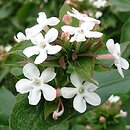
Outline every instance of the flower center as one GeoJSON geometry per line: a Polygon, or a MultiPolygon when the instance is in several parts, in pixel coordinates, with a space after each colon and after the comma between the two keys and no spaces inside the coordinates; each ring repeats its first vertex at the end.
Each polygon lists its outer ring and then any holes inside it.
{"type": "Polygon", "coordinates": [[[45,44],[41,43],[40,46],[41,48],[45,48],[47,46],[45,44]]]}
{"type": "Polygon", "coordinates": [[[41,81],[38,79],[34,79],[33,83],[35,87],[36,86],[39,87],[41,85],[41,81]]]}
{"type": "Polygon", "coordinates": [[[78,32],[82,34],[84,34],[84,30],[83,29],[79,29],[78,32]]]}
{"type": "Polygon", "coordinates": [[[79,89],[79,92],[82,93],[84,92],[84,87],[82,85],[79,89]]]}

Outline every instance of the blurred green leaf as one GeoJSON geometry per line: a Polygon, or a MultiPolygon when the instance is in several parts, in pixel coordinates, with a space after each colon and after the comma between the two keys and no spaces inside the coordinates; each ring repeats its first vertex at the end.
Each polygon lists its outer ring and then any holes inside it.
{"type": "Polygon", "coordinates": [[[0,125],[7,126],[8,126],[8,122],[9,116],[10,115],[14,104],[15,96],[9,91],[4,87],[0,87],[0,125]]]}
{"type": "Polygon", "coordinates": [[[123,26],[121,32],[121,42],[123,42],[130,41],[130,34],[129,36],[130,32],[130,21],[127,21],[123,26]]]}
{"type": "Polygon", "coordinates": [[[1,126],[0,124],[0,130],[12,130],[10,128],[6,126],[1,126]]]}
{"type": "Polygon", "coordinates": [[[130,0],[110,0],[109,2],[111,3],[109,3],[113,10],[121,12],[125,12],[130,11],[130,0]]]}
{"type": "Polygon", "coordinates": [[[3,19],[7,17],[13,12],[14,8],[14,6],[12,6],[12,2],[11,1],[1,7],[0,8],[0,19],[3,19]]]}
{"type": "Polygon", "coordinates": [[[73,126],[72,130],[86,130],[86,127],[82,125],[77,125],[73,126]]]}

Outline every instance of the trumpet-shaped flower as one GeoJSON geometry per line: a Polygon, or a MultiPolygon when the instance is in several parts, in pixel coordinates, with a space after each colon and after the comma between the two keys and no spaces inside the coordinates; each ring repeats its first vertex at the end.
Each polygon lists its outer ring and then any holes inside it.
{"type": "Polygon", "coordinates": [[[54,68],[48,68],[43,71],[41,75],[40,74],[39,69],[33,64],[31,63],[26,64],[23,68],[23,73],[26,78],[19,80],[16,84],[16,88],[17,92],[20,92],[21,94],[28,93],[29,91],[29,95],[28,97],[30,106],[31,105],[37,105],[41,98],[41,94],[43,94],[43,97],[48,101],[53,101],[56,97],[56,90],[51,86],[47,84],[47,83],[55,78],[56,74],[54,71],[54,68]]]}
{"type": "Polygon", "coordinates": [[[97,88],[98,87],[94,84],[87,81],[85,82],[83,82],[83,80],[77,73],[73,72],[70,77],[71,82],[75,87],[76,88],[69,87],[65,87],[61,88],[61,95],[65,98],[70,99],[68,98],[73,98],[74,96],[73,105],[74,109],[80,113],[81,113],[85,112],[87,107],[86,102],[94,106],[96,106],[100,104],[101,102],[101,98],[94,92],[97,88]]]}
{"type": "Polygon", "coordinates": [[[86,23],[90,22],[94,22],[96,24],[100,24],[100,21],[91,17],[90,18],[87,14],[83,14],[77,11],[76,9],[72,8],[72,13],[68,11],[67,14],[70,15],[70,16],[75,18],[81,21],[82,22],[88,22],[86,23]]]}
{"type": "Polygon", "coordinates": [[[34,62],[35,64],[39,64],[46,60],[47,56],[47,54],[54,54],[58,53],[61,49],[62,47],[58,45],[51,45],[48,43],[55,41],[57,39],[58,35],[58,31],[55,29],[53,28],[49,30],[45,35],[45,37],[42,37],[44,36],[40,33],[31,39],[31,40],[34,45],[34,46],[27,47],[23,52],[28,58],[34,55],[38,55],[35,60],[34,62]]]}
{"type": "Polygon", "coordinates": [[[122,68],[126,70],[129,68],[129,64],[127,60],[121,57],[121,55],[120,44],[118,43],[114,44],[114,40],[113,39],[109,39],[106,44],[107,47],[109,52],[110,52],[113,57],[114,63],[117,68],[120,75],[124,78],[124,74],[123,73],[122,68]]]}
{"type": "Polygon", "coordinates": [[[75,27],[69,26],[68,25],[62,26],[61,30],[62,28],[62,32],[63,31],[70,34],[71,36],[72,34],[71,40],[70,38],[70,42],[75,42],[73,41],[81,42],[86,41],[86,38],[98,38],[102,36],[103,34],[99,32],[95,31],[90,31],[94,28],[95,24],[96,23],[90,22],[86,22],[82,23],[79,27],[75,27]]]}

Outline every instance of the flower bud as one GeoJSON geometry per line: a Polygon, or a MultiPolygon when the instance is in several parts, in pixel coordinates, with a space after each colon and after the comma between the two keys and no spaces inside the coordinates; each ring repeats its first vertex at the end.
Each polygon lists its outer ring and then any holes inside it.
{"type": "Polygon", "coordinates": [[[68,32],[62,32],[61,36],[61,40],[69,41],[68,40],[70,39],[70,36],[68,32]]]}
{"type": "Polygon", "coordinates": [[[63,19],[62,19],[65,24],[71,24],[72,20],[71,16],[70,16],[67,14],[66,13],[63,17],[63,19]]]}
{"type": "Polygon", "coordinates": [[[86,125],[86,129],[89,130],[91,130],[91,126],[90,125],[86,125]]]}
{"type": "Polygon", "coordinates": [[[106,118],[104,116],[100,116],[99,120],[101,123],[105,122],[106,118]]]}

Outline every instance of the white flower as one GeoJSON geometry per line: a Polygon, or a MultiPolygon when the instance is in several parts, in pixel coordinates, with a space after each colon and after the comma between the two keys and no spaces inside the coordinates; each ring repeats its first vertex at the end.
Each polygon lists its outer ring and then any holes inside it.
{"type": "Polygon", "coordinates": [[[38,69],[34,64],[30,63],[26,64],[23,68],[23,73],[26,78],[19,80],[16,84],[16,88],[17,92],[20,92],[22,94],[30,92],[29,93],[29,97],[28,95],[29,103],[29,104],[33,105],[37,105],[41,98],[41,93],[43,94],[44,98],[48,101],[53,101],[56,97],[56,90],[51,86],[47,84],[47,83],[55,78],[56,74],[54,71],[54,68],[48,68],[43,71],[41,75],[40,74],[39,70],[38,69]]]}
{"type": "Polygon", "coordinates": [[[39,64],[46,60],[47,56],[47,54],[54,54],[58,53],[61,49],[62,47],[58,45],[51,45],[48,43],[55,41],[58,36],[58,31],[55,29],[53,28],[49,30],[45,35],[45,37],[42,37],[44,36],[40,33],[31,39],[31,40],[34,45],[34,46],[27,47],[23,52],[28,58],[34,55],[38,55],[35,60],[34,62],[35,64],[39,64]]]}
{"type": "Polygon", "coordinates": [[[90,22],[94,22],[96,24],[100,24],[100,21],[91,17],[90,17],[86,14],[79,13],[76,9],[72,8],[72,13],[68,11],[67,14],[71,16],[71,17],[75,17],[77,19],[81,21],[81,23],[84,22],[88,22],[86,23],[90,22]]]}
{"type": "Polygon", "coordinates": [[[127,117],[128,113],[127,111],[120,110],[120,112],[119,116],[122,117],[127,117]]]}
{"type": "Polygon", "coordinates": [[[122,68],[126,70],[129,68],[129,64],[127,60],[121,57],[121,55],[120,44],[118,43],[114,44],[114,40],[113,39],[109,39],[106,44],[107,47],[109,52],[111,53],[114,58],[114,62],[115,66],[117,66],[118,71],[123,78],[124,78],[124,74],[123,73],[122,68]]]}
{"type": "Polygon", "coordinates": [[[119,101],[120,99],[120,97],[118,96],[111,95],[108,100],[110,103],[115,103],[119,101]]]}
{"type": "Polygon", "coordinates": [[[19,43],[20,42],[26,40],[28,40],[27,36],[26,36],[21,32],[20,32],[16,35],[18,36],[14,36],[14,40],[19,43]]]}
{"type": "Polygon", "coordinates": [[[24,33],[19,32],[17,35],[17,38],[15,35],[14,38],[16,42],[20,42],[25,40],[29,40],[36,36],[37,35],[43,30],[46,30],[46,27],[48,30],[47,25],[52,26],[57,25],[60,21],[58,18],[54,17],[48,18],[47,20],[46,14],[44,12],[40,12],[39,14],[38,12],[39,17],[37,19],[38,24],[35,25],[29,28],[25,29],[25,34],[27,35],[22,34],[24,33]]]}
{"type": "Polygon", "coordinates": [[[106,5],[107,1],[105,0],[97,0],[93,2],[93,5],[98,8],[104,7],[106,5]]]}
{"type": "Polygon", "coordinates": [[[45,13],[44,12],[40,12],[39,14],[38,12],[39,17],[37,19],[38,24],[42,27],[43,31],[44,29],[47,25],[52,26],[57,25],[60,21],[58,18],[54,17],[48,18],[47,20],[47,17],[45,13]]]}
{"type": "Polygon", "coordinates": [[[95,24],[96,23],[90,22],[86,22],[82,23],[79,27],[75,27],[69,26],[68,25],[62,26],[61,30],[62,28],[62,32],[63,31],[70,34],[71,35],[73,35],[70,40],[70,42],[75,42],[73,41],[81,42],[86,41],[86,38],[98,38],[102,36],[103,34],[99,32],[94,31],[90,31],[94,28],[95,24]]]}
{"type": "Polygon", "coordinates": [[[4,46],[6,47],[4,48],[6,52],[9,52],[12,47],[11,45],[6,45],[8,46],[4,46]]]}
{"type": "Polygon", "coordinates": [[[61,95],[65,98],[72,98],[74,97],[73,105],[74,109],[80,113],[81,113],[85,112],[87,107],[86,102],[94,106],[96,106],[100,104],[101,102],[101,100],[99,96],[94,92],[97,88],[97,86],[95,84],[87,82],[88,81],[84,82],[83,81],[83,80],[77,73],[73,72],[70,77],[71,82],[76,88],[69,87],[65,87],[61,88],[61,95]]]}
{"type": "Polygon", "coordinates": [[[95,15],[95,17],[98,19],[99,18],[104,14],[100,11],[97,11],[95,15]]]}

